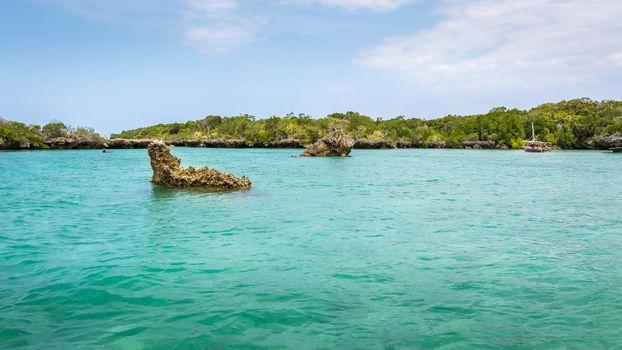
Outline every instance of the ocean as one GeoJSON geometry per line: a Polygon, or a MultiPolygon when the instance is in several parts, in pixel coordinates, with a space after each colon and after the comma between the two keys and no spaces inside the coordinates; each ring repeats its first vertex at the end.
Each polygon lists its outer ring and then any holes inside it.
{"type": "Polygon", "coordinates": [[[208,166],[252,179],[252,190],[237,192],[165,189],[150,183],[151,170],[146,150],[0,152],[0,349],[474,349],[621,349],[622,343],[622,155],[598,151],[565,151],[537,154],[514,151],[441,150],[354,150],[349,158],[298,158],[299,150],[174,148],[183,165],[208,166]]]}

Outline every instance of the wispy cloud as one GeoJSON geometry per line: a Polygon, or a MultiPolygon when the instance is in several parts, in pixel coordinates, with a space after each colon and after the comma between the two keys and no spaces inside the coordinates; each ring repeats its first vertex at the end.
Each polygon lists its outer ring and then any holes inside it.
{"type": "Polygon", "coordinates": [[[185,42],[206,54],[225,53],[236,49],[254,39],[264,21],[256,15],[247,13],[243,0],[139,0],[126,1],[96,0],[35,0],[47,4],[60,6],[77,15],[100,20],[112,21],[158,23],[164,18],[169,21],[173,20],[179,23],[179,18],[171,19],[181,15],[181,29],[185,42]]]}
{"type": "Polygon", "coordinates": [[[379,12],[383,12],[395,10],[405,5],[415,2],[415,0],[283,0],[282,3],[305,4],[317,4],[332,7],[342,8],[351,11],[366,10],[370,10],[379,12]]]}
{"type": "Polygon", "coordinates": [[[233,11],[238,9],[240,4],[237,0],[187,0],[188,4],[196,14],[200,16],[203,15],[221,17],[229,15],[233,11]]]}
{"type": "Polygon", "coordinates": [[[202,25],[192,26],[186,30],[185,36],[188,44],[196,48],[205,54],[220,53],[226,53],[238,48],[252,39],[256,35],[256,25],[234,24],[216,24],[214,25],[202,25]]]}
{"type": "Polygon", "coordinates": [[[425,89],[466,89],[552,87],[592,82],[613,74],[622,75],[619,64],[622,60],[622,6],[618,0],[552,0],[548,1],[532,0],[479,0],[470,2],[460,1],[449,2],[445,10],[446,18],[431,29],[422,31],[410,36],[389,38],[379,45],[361,53],[356,61],[365,66],[404,72],[419,86],[425,89]]]}
{"type": "Polygon", "coordinates": [[[127,1],[95,0],[33,0],[63,7],[78,15],[96,19],[129,22],[143,22],[164,27],[171,21],[175,21],[183,35],[184,42],[205,54],[219,54],[231,52],[255,40],[266,22],[266,14],[278,4],[318,5],[355,12],[359,11],[390,12],[418,0],[267,0],[263,3],[249,0],[137,0],[127,1]],[[171,18],[181,14],[181,18],[171,18]],[[162,22],[162,18],[166,18],[167,22],[162,22]]]}
{"type": "Polygon", "coordinates": [[[185,39],[188,44],[196,48],[205,54],[224,53],[234,50],[253,39],[264,22],[262,19],[243,13],[240,8],[240,2],[236,0],[186,0],[187,9],[185,13],[186,23],[185,39]]]}

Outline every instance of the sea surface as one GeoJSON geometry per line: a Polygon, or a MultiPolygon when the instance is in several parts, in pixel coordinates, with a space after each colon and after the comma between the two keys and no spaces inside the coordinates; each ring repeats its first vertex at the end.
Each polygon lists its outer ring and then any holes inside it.
{"type": "Polygon", "coordinates": [[[150,183],[151,170],[146,150],[69,151],[0,152],[0,349],[528,349],[622,349],[622,155],[595,151],[574,151],[533,154],[516,151],[423,150],[354,150],[350,158],[297,158],[298,150],[174,148],[174,154],[183,159],[182,165],[206,165],[252,178],[253,188],[244,192],[211,192],[160,188],[150,183]]]}

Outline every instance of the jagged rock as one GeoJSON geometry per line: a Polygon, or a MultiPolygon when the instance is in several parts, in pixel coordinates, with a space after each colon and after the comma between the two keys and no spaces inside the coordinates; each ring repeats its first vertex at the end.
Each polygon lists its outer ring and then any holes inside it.
{"type": "Polygon", "coordinates": [[[202,140],[173,140],[165,142],[169,145],[185,147],[200,147],[202,143],[202,140]]]}
{"type": "Polygon", "coordinates": [[[88,137],[84,138],[62,137],[56,137],[44,141],[44,144],[53,149],[95,149],[107,147],[106,139],[101,138],[92,138],[88,137]]]}
{"type": "Polygon", "coordinates": [[[226,140],[220,141],[220,142],[217,147],[224,148],[245,148],[249,147],[249,145],[245,140],[241,139],[228,139],[230,140],[226,140]]]}
{"type": "Polygon", "coordinates": [[[15,140],[8,139],[0,137],[0,150],[22,150],[35,149],[39,147],[37,145],[33,145],[28,142],[22,142],[15,140]]]}
{"type": "Polygon", "coordinates": [[[414,146],[414,142],[412,141],[403,141],[401,140],[396,142],[396,147],[399,148],[413,148],[414,146]]]}
{"type": "Polygon", "coordinates": [[[387,140],[375,140],[357,139],[354,144],[354,148],[361,149],[392,149],[396,148],[396,144],[394,142],[387,140]]]}
{"type": "Polygon", "coordinates": [[[196,169],[193,167],[183,168],[180,166],[181,160],[170,153],[170,149],[164,141],[153,141],[148,146],[148,153],[150,157],[150,161],[153,171],[152,182],[158,184],[169,187],[203,187],[225,189],[248,189],[252,186],[250,180],[244,176],[238,178],[232,174],[223,173],[215,169],[211,169],[207,167],[196,169]]]}
{"type": "Polygon", "coordinates": [[[429,141],[427,145],[429,149],[430,148],[446,148],[446,142],[441,140],[437,140],[439,141],[429,141]]]}
{"type": "Polygon", "coordinates": [[[594,148],[601,149],[606,149],[617,148],[622,147],[622,135],[618,133],[613,134],[597,136],[593,138],[590,145],[594,148]]]}
{"type": "Polygon", "coordinates": [[[495,141],[462,141],[461,144],[464,148],[479,149],[492,149],[496,148],[497,145],[495,141]]]}
{"type": "Polygon", "coordinates": [[[419,140],[409,141],[405,141],[401,140],[396,142],[396,147],[399,148],[420,148],[422,144],[423,143],[419,140]]]}
{"type": "Polygon", "coordinates": [[[269,143],[266,147],[275,148],[301,148],[303,147],[299,140],[297,139],[287,138],[289,139],[285,139],[274,142],[269,143]]]}
{"type": "Polygon", "coordinates": [[[125,149],[142,148],[146,148],[154,140],[148,139],[112,139],[107,141],[107,148],[116,149],[125,149]]]}
{"type": "Polygon", "coordinates": [[[192,147],[222,148],[245,148],[249,146],[245,140],[239,139],[219,140],[221,139],[197,139],[195,140],[177,140],[167,141],[167,143],[175,146],[192,147]]]}
{"type": "Polygon", "coordinates": [[[354,140],[346,134],[342,128],[338,127],[333,127],[329,134],[307,147],[301,156],[339,156],[344,157],[349,155],[354,144],[354,140]]]}

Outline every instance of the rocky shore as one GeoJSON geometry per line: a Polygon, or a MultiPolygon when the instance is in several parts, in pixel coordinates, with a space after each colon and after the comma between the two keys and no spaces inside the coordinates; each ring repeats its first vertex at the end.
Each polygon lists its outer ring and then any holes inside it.
{"type": "MultiPolygon", "coordinates": [[[[43,141],[43,147],[27,143],[13,142],[0,138],[0,150],[23,150],[46,149],[146,149],[153,139],[100,139],[59,137],[43,141]]],[[[295,139],[286,139],[266,144],[250,144],[244,140],[238,139],[221,140],[209,139],[204,140],[169,140],[165,143],[172,146],[187,147],[226,148],[304,148],[300,141],[295,139]]]]}
{"type": "MultiPolygon", "coordinates": [[[[22,150],[47,149],[145,149],[154,139],[119,139],[85,138],[58,137],[42,141],[44,147],[7,140],[0,137],[0,150],[22,150]]],[[[426,143],[418,140],[410,141],[399,141],[356,139],[353,144],[353,149],[384,149],[407,148],[452,148],[475,149],[507,149],[507,146],[493,141],[462,141],[459,147],[448,147],[445,141],[430,141],[426,143]]],[[[194,140],[166,140],[166,144],[179,147],[230,148],[286,148],[291,149],[306,148],[298,139],[286,139],[266,144],[253,144],[241,139],[230,139],[226,140],[212,139],[194,140]]],[[[622,145],[622,134],[617,134],[594,137],[588,147],[590,149],[619,149],[622,145]]]]}
{"type": "Polygon", "coordinates": [[[466,149],[507,149],[509,148],[505,145],[501,145],[494,141],[464,141],[460,144],[466,149]]]}
{"type": "Polygon", "coordinates": [[[594,137],[592,140],[591,146],[596,149],[611,149],[617,153],[622,151],[622,134],[617,133],[605,136],[594,137]]]}

